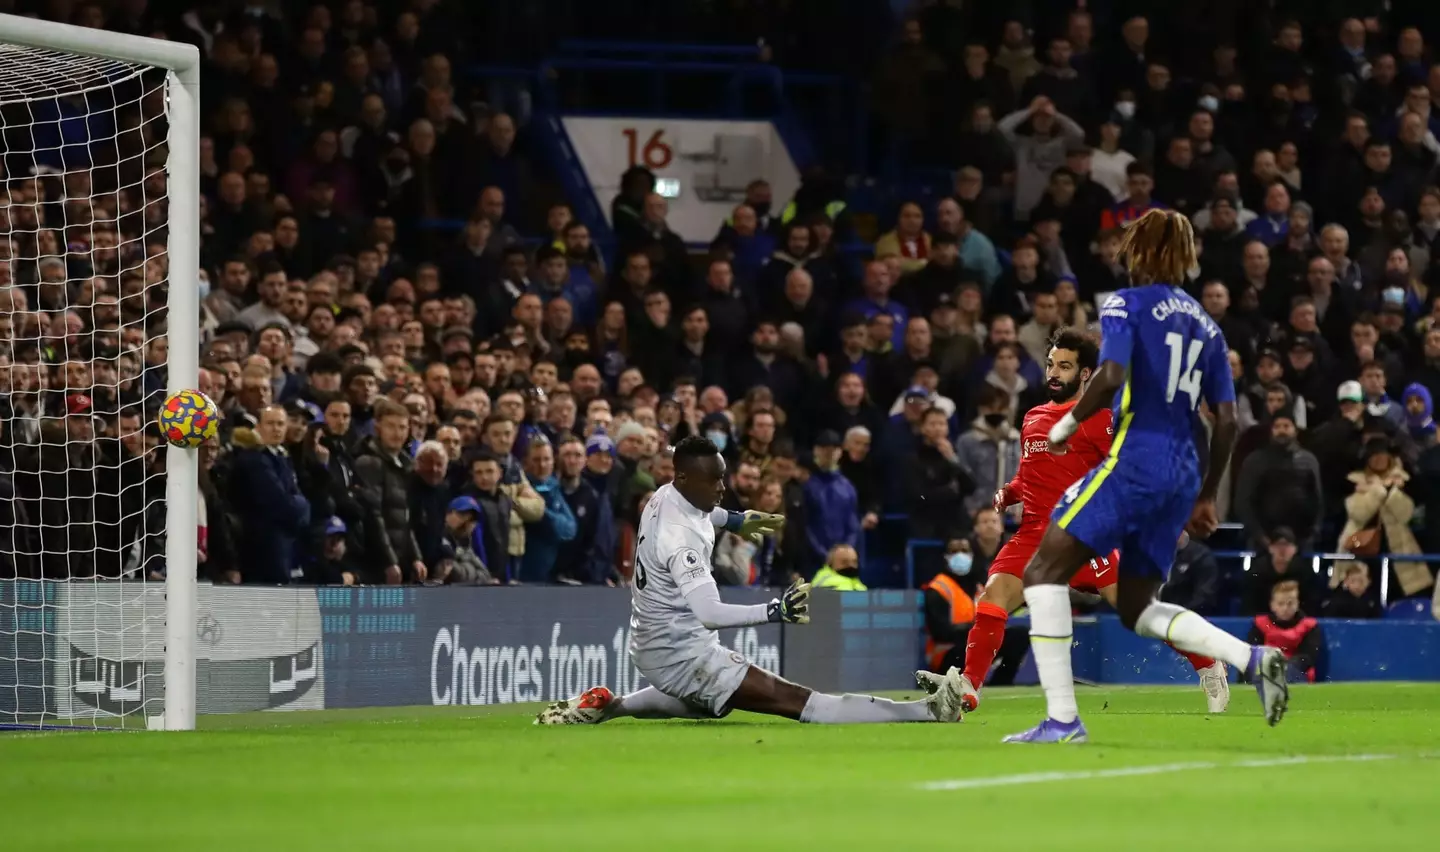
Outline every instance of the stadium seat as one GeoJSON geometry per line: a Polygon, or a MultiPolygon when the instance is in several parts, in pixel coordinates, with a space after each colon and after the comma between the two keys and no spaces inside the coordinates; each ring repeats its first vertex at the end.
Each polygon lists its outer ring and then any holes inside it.
{"type": "Polygon", "coordinates": [[[1427,598],[1422,597],[1418,598],[1407,598],[1391,603],[1385,616],[1390,619],[1405,620],[1430,620],[1432,616],[1431,600],[1427,598]]]}

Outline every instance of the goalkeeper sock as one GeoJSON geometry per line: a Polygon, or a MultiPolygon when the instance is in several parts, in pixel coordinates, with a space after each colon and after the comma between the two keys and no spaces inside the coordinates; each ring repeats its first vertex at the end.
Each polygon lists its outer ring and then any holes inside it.
{"type": "Polygon", "coordinates": [[[1162,640],[1183,652],[1202,654],[1224,661],[1244,672],[1249,663],[1251,646],[1212,624],[1193,612],[1173,604],[1153,601],[1142,612],[1136,622],[1134,630],[1139,635],[1162,640]]]}
{"type": "Polygon", "coordinates": [[[641,719],[702,718],[713,718],[694,709],[684,702],[661,692],[653,687],[648,687],[615,699],[606,710],[605,719],[628,717],[641,719]]]}
{"type": "Polygon", "coordinates": [[[1024,596],[1030,612],[1032,652],[1046,700],[1048,717],[1062,723],[1072,723],[1078,718],[1071,659],[1071,648],[1073,641],[1073,623],[1069,589],[1065,585],[1043,584],[1025,587],[1024,596]]]}
{"type": "Polygon", "coordinates": [[[982,688],[995,657],[1003,642],[1009,615],[1003,608],[983,600],[977,606],[974,621],[968,635],[964,663],[964,674],[976,689],[982,688]]]}
{"type": "Polygon", "coordinates": [[[851,694],[836,695],[812,692],[799,718],[802,723],[823,724],[919,722],[931,722],[935,720],[926,701],[897,702],[867,695],[851,694]]]}
{"type": "Polygon", "coordinates": [[[1214,658],[1181,650],[1171,643],[1165,643],[1187,660],[1197,672],[1210,667],[1217,661],[1214,658]]]}

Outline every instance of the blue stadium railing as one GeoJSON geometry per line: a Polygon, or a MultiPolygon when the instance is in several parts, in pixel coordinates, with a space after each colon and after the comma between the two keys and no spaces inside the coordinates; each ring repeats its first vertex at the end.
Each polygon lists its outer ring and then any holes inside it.
{"type": "MultiPolygon", "coordinates": [[[[1378,564],[1378,590],[1381,607],[1389,611],[1392,605],[1401,603],[1390,599],[1390,564],[1395,561],[1440,563],[1440,554],[1402,554],[1388,553],[1369,558],[1360,558],[1348,553],[1338,552],[1321,552],[1300,555],[1301,559],[1308,559],[1316,576],[1323,574],[1328,578],[1334,562],[1348,560],[1378,564]]],[[[915,555],[917,551],[946,547],[946,541],[930,539],[907,539],[904,548],[903,562],[904,588],[916,588],[915,555]]],[[[1219,562],[1238,563],[1242,573],[1249,573],[1258,554],[1252,550],[1219,549],[1211,551],[1219,562]]],[[[860,562],[864,566],[869,549],[866,535],[862,533],[859,550],[860,562]]],[[[1221,525],[1221,532],[1243,534],[1243,527],[1234,523],[1221,525]]],[[[903,522],[909,520],[905,514],[889,514],[882,519],[887,522],[903,522]]],[[[1411,617],[1421,611],[1422,607],[1408,607],[1401,617],[1411,617]]]]}

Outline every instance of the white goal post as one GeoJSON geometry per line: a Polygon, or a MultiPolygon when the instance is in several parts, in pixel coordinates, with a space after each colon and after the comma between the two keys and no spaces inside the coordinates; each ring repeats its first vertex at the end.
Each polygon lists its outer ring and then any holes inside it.
{"type": "MultiPolygon", "coordinates": [[[[0,111],[10,107],[10,115],[25,114],[24,104],[59,103],[63,97],[81,104],[86,146],[95,145],[92,117],[92,95],[102,94],[117,80],[155,80],[149,93],[155,103],[162,103],[167,134],[142,153],[164,156],[164,197],[169,206],[161,224],[167,235],[161,269],[168,262],[165,336],[168,346],[166,392],[197,387],[200,342],[198,274],[200,268],[199,139],[200,54],[193,45],[120,34],[0,14],[0,111]]],[[[158,690],[146,690],[144,698],[126,699],[121,711],[95,709],[86,720],[97,727],[110,726],[106,716],[143,717],[147,728],[190,731],[196,724],[197,538],[197,451],[170,447],[165,450],[164,554],[166,569],[163,590],[163,713],[159,712],[158,690]]],[[[123,592],[144,600],[158,616],[151,621],[158,633],[160,584],[147,582],[143,566],[136,577],[133,572],[111,583],[90,583],[97,610],[106,605],[119,609],[123,605],[103,602],[121,585],[123,592]]],[[[65,138],[57,120],[55,133],[61,140],[59,181],[69,187],[65,150],[74,143],[65,138]]],[[[152,257],[142,252],[140,273],[145,290],[139,298],[148,300],[152,257]]],[[[67,261],[65,244],[60,244],[58,261],[41,253],[35,257],[35,267],[67,261]]],[[[46,702],[40,724],[66,724],[63,713],[53,713],[46,702]]],[[[98,686],[120,675],[88,671],[84,677],[98,686]]],[[[129,190],[147,200],[161,189],[129,184],[129,190]]],[[[30,688],[43,694],[52,685],[47,681],[36,686],[16,681],[15,692],[30,688]]],[[[60,419],[82,404],[91,413],[90,399],[72,404],[68,395],[60,419]]],[[[120,150],[122,130],[112,119],[111,147],[120,150]]],[[[14,655],[16,673],[33,660],[17,650],[14,655]]],[[[143,653],[141,668],[157,659],[152,643],[143,653]]],[[[109,664],[98,651],[87,663],[96,669],[109,664]]],[[[52,584],[56,595],[70,595],[62,580],[52,584]]],[[[70,196],[57,201],[64,206],[62,222],[68,217],[70,196]]],[[[65,283],[80,286],[79,275],[71,271],[65,283]]],[[[30,203],[36,208],[57,200],[43,197],[30,203]]],[[[102,206],[93,199],[82,199],[92,212],[102,206]]],[[[39,225],[28,239],[38,241],[38,232],[51,226],[39,225]]],[[[118,224],[122,212],[106,210],[118,224]]],[[[49,631],[48,620],[32,632],[49,631]]],[[[101,631],[99,615],[91,631],[101,631]]],[[[96,96],[94,103],[107,103],[105,96],[96,96]]],[[[30,588],[46,588],[47,579],[30,588]]],[[[42,597],[38,610],[42,610],[49,597],[42,597]]],[[[66,304],[58,313],[67,320],[66,304]]],[[[56,663],[56,678],[65,677],[56,663]]],[[[9,720],[19,722],[19,709],[9,720]]],[[[121,198],[122,191],[112,190],[115,199],[121,198]]],[[[140,686],[133,687],[134,695],[141,696],[140,686]]],[[[84,248],[87,253],[94,251],[92,242],[84,248]]],[[[5,131],[17,128],[7,121],[5,131]]],[[[29,135],[38,140],[39,128],[29,135]]],[[[56,416],[52,413],[41,413],[40,418],[56,416]]],[[[123,717],[117,724],[129,727],[123,717]]],[[[82,186],[90,186],[88,174],[82,186]]]]}

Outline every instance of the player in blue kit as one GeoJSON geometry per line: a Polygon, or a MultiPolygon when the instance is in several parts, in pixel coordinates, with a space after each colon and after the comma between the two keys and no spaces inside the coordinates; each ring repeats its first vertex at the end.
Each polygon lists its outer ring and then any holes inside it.
{"type": "Polygon", "coordinates": [[[1122,290],[1104,302],[1100,314],[1102,337],[1099,369],[1078,403],[1049,432],[1050,452],[1062,452],[1081,421],[1113,405],[1115,435],[1108,457],[1064,494],[1024,575],[1024,596],[1030,611],[1032,650],[1047,703],[1048,718],[1031,730],[1005,738],[1007,742],[1084,742],[1088,735],[1078,716],[1071,665],[1072,617],[1068,581],[1095,557],[1120,549],[1117,610],[1124,624],[1140,635],[1167,641],[1180,650],[1214,657],[1245,672],[1256,685],[1267,721],[1273,726],[1283,717],[1288,701],[1284,656],[1278,649],[1250,646],[1182,607],[1158,601],[1155,596],[1168,575],[1182,530],[1204,539],[1218,526],[1215,498],[1237,434],[1234,393],[1224,336],[1202,306],[1173,282],[1183,282],[1198,262],[1193,230],[1184,215],[1159,209],[1147,212],[1126,231],[1121,248],[1136,286],[1122,290]],[[1202,398],[1216,417],[1203,483],[1191,425],[1202,398]]]}

